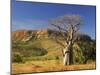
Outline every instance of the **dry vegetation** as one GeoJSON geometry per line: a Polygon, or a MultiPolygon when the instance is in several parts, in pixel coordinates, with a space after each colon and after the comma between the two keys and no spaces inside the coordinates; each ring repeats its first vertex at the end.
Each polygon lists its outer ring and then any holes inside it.
{"type": "Polygon", "coordinates": [[[74,65],[66,66],[63,65],[61,60],[46,60],[48,61],[44,60],[46,61],[28,61],[25,63],[13,63],[12,66],[12,74],[28,73],[30,73],[43,72],[58,71],[62,71],[77,70],[82,70],[87,69],[85,70],[90,69],[95,69],[96,67],[95,62],[90,63],[88,64],[89,63],[85,64],[80,64],[76,65],[78,64],[74,65]]]}
{"type": "MultiPolygon", "coordinates": [[[[46,38],[34,39],[34,37],[29,41],[25,42],[21,41],[22,39],[20,41],[18,37],[18,39],[14,39],[12,45],[13,45],[12,48],[12,59],[15,61],[12,61],[12,74],[30,73],[45,72],[61,71],[78,70],[95,69],[96,67],[95,62],[95,58],[92,58],[96,56],[93,56],[93,53],[92,54],[92,56],[88,56],[91,51],[88,50],[93,50],[89,48],[95,48],[95,45],[90,45],[89,42],[81,41],[80,41],[76,43],[75,43],[73,47],[74,47],[75,54],[74,56],[76,60],[75,60],[75,64],[68,66],[64,66],[63,63],[63,58],[62,51],[62,47],[58,44],[52,39],[50,37],[46,38]],[[82,64],[84,63],[84,59],[88,58],[86,57],[91,57],[86,64],[82,64]],[[82,50],[84,50],[84,48],[87,48],[88,52],[88,54],[83,53],[82,50]],[[42,52],[46,51],[48,52],[44,54],[44,53],[42,52]],[[38,55],[38,53],[42,53],[42,55],[38,55]],[[79,46],[78,44],[79,42],[79,46]]],[[[95,43],[90,40],[90,42],[95,43]]],[[[93,49],[94,51],[96,50],[94,49],[93,49]]],[[[53,38],[53,35],[52,36],[53,38]]]]}

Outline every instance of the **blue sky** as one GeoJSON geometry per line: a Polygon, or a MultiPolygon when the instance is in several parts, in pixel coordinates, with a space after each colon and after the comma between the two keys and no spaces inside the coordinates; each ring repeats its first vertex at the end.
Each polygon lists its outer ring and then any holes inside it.
{"type": "Polygon", "coordinates": [[[49,20],[54,19],[58,17],[63,16],[67,14],[74,14],[82,16],[83,20],[83,25],[81,27],[80,32],[82,32],[89,35],[90,37],[91,35],[91,38],[95,39],[95,25],[96,27],[95,23],[96,25],[95,21],[96,7],[94,6],[89,6],[79,5],[63,4],[58,4],[44,3],[32,2],[28,2],[12,1],[12,31],[14,31],[24,29],[32,29],[30,30],[43,29],[50,28],[50,25],[48,24],[49,20]]]}

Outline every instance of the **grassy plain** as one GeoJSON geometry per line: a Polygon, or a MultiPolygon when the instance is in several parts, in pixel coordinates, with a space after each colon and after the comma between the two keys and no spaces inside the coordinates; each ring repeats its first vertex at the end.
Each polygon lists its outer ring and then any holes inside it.
{"type": "Polygon", "coordinates": [[[28,73],[33,73],[44,72],[48,72],[53,71],[51,72],[56,71],[63,71],[78,70],[82,70],[95,69],[96,67],[95,62],[93,62],[85,64],[78,64],[74,65],[64,66],[61,60],[46,60],[44,61],[28,61],[25,63],[13,63],[12,66],[12,74],[28,73]]]}

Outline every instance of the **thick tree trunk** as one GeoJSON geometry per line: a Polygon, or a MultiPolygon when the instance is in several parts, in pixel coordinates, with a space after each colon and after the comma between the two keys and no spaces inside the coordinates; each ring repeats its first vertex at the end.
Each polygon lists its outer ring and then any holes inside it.
{"type": "Polygon", "coordinates": [[[65,53],[64,56],[64,65],[70,65],[70,53],[65,53]]]}
{"type": "Polygon", "coordinates": [[[69,65],[73,64],[73,54],[72,45],[70,43],[64,50],[64,56],[63,61],[64,59],[64,65],[69,65]]]}

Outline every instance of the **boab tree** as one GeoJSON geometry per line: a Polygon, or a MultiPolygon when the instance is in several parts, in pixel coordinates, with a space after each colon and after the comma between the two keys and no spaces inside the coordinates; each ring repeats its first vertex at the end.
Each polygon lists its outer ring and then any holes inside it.
{"type": "Polygon", "coordinates": [[[61,41],[61,37],[60,40],[58,37],[57,39],[57,35],[55,39],[57,43],[61,45],[62,47],[63,45],[63,55],[64,65],[69,65],[73,64],[73,45],[75,41],[77,38],[77,32],[79,31],[81,23],[81,16],[77,15],[65,15],[63,16],[62,16],[56,19],[50,20],[50,25],[54,26],[55,27],[58,32],[59,30],[59,34],[62,38],[62,39],[64,42],[61,41]]]}

